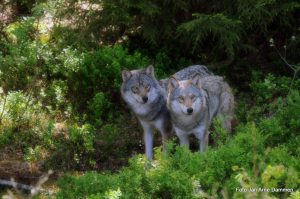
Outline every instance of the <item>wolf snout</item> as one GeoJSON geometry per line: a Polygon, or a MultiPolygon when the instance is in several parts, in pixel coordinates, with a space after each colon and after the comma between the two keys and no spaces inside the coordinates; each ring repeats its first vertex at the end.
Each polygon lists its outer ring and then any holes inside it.
{"type": "Polygon", "coordinates": [[[193,108],[188,108],[187,111],[187,112],[190,116],[193,112],[193,108]]]}
{"type": "Polygon", "coordinates": [[[143,96],[142,99],[145,104],[148,100],[148,97],[147,96],[143,96]]]}

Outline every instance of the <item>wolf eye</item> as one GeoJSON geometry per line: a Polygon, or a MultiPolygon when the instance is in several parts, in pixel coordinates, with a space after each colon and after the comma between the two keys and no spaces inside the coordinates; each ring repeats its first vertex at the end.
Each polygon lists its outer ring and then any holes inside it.
{"type": "Polygon", "coordinates": [[[190,97],[192,101],[195,101],[196,100],[196,96],[195,95],[191,95],[191,97],[190,97]]]}
{"type": "Polygon", "coordinates": [[[182,103],[184,102],[184,97],[183,96],[179,96],[178,99],[179,102],[182,103]]]}
{"type": "Polygon", "coordinates": [[[131,89],[133,93],[136,93],[134,94],[138,93],[138,87],[137,86],[133,86],[131,89]]]}
{"type": "Polygon", "coordinates": [[[150,85],[146,85],[145,88],[148,92],[149,91],[151,87],[150,85]]]}

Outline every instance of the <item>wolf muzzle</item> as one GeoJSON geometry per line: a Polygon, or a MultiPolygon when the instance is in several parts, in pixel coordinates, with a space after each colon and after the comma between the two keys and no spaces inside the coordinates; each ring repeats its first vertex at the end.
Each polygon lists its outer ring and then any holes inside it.
{"type": "Polygon", "coordinates": [[[188,108],[187,111],[187,112],[190,116],[193,112],[193,108],[188,108]]]}
{"type": "Polygon", "coordinates": [[[142,99],[145,104],[148,100],[148,97],[147,96],[143,96],[142,99]]]}

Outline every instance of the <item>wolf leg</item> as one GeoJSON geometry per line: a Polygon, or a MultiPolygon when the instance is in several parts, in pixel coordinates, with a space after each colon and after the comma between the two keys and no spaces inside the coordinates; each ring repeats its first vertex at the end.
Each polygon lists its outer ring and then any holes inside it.
{"type": "Polygon", "coordinates": [[[222,127],[229,133],[231,133],[232,128],[231,127],[231,123],[232,119],[231,115],[229,115],[225,116],[225,115],[219,112],[218,114],[217,112],[216,118],[220,119],[222,123],[222,127]]]}
{"type": "Polygon", "coordinates": [[[194,134],[199,141],[199,148],[200,152],[205,152],[206,150],[206,148],[208,144],[208,139],[209,131],[208,131],[206,126],[204,125],[202,126],[201,126],[197,128],[195,133],[194,134]]]}
{"type": "Polygon", "coordinates": [[[230,118],[226,118],[223,125],[224,125],[224,127],[227,131],[227,132],[231,133],[232,129],[231,124],[232,119],[230,118]]]}
{"type": "Polygon", "coordinates": [[[153,144],[153,132],[151,128],[147,129],[144,132],[145,149],[145,151],[147,159],[152,160],[152,156],[153,144]]]}
{"type": "Polygon", "coordinates": [[[205,152],[207,148],[208,144],[208,136],[209,132],[207,131],[206,135],[199,141],[200,146],[199,147],[200,152],[205,152]]]}
{"type": "Polygon", "coordinates": [[[185,146],[187,146],[189,149],[189,136],[187,135],[181,135],[180,137],[179,135],[180,145],[185,146]]]}
{"type": "Polygon", "coordinates": [[[172,133],[173,129],[172,126],[171,119],[170,121],[169,115],[167,116],[162,118],[155,121],[154,126],[158,129],[162,136],[163,151],[166,151],[166,145],[169,138],[170,140],[172,133]]]}
{"type": "Polygon", "coordinates": [[[145,148],[145,152],[147,159],[151,161],[152,159],[153,142],[153,130],[150,124],[146,122],[141,121],[142,126],[144,130],[144,138],[145,148]]]}
{"type": "Polygon", "coordinates": [[[161,132],[162,136],[163,151],[166,152],[167,148],[166,146],[167,144],[168,136],[167,132],[161,132]]]}
{"type": "Polygon", "coordinates": [[[187,146],[189,149],[189,135],[185,132],[177,128],[175,128],[175,130],[176,134],[180,141],[180,145],[183,146],[187,146]]]}

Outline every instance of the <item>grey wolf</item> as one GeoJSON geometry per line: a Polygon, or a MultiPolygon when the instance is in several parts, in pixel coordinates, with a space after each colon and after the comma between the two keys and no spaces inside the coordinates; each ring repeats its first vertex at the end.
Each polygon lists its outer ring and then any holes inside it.
{"type": "Polygon", "coordinates": [[[233,117],[234,101],[234,97],[229,86],[222,77],[212,75],[202,76],[202,77],[198,74],[193,77],[193,78],[185,80],[178,80],[175,75],[169,79],[168,85],[167,106],[170,111],[172,121],[176,134],[179,138],[180,144],[189,146],[189,135],[194,134],[199,141],[199,151],[204,152],[208,143],[208,139],[209,133],[208,129],[213,118],[223,116],[225,117],[223,126],[229,131],[231,131],[231,121],[233,117]]]}
{"type": "MultiPolygon", "coordinates": [[[[121,91],[122,97],[136,115],[142,126],[144,131],[145,151],[147,157],[150,161],[152,159],[153,137],[153,129],[158,129],[162,135],[163,145],[165,145],[165,142],[172,133],[173,132],[170,114],[166,106],[166,102],[167,86],[168,79],[157,81],[154,75],[154,67],[150,65],[146,69],[132,70],[133,71],[123,70],[122,75],[123,82],[121,87],[121,91]]],[[[186,68],[174,74],[178,79],[184,79],[191,78],[193,75],[198,74],[202,76],[211,74],[205,66],[199,65],[195,65],[186,68]]]]}
{"type": "MultiPolygon", "coordinates": [[[[206,66],[202,65],[192,65],[190,66],[185,68],[179,71],[172,75],[172,77],[176,78],[178,80],[185,80],[190,79],[197,74],[200,76],[214,75],[213,74],[213,73],[208,70],[206,66]]],[[[159,81],[160,84],[165,90],[167,93],[168,81],[170,79],[163,79],[159,81]]]]}
{"type": "Polygon", "coordinates": [[[172,126],[171,121],[170,114],[166,106],[166,93],[154,76],[154,68],[150,64],[146,69],[134,70],[130,71],[128,70],[122,70],[122,76],[123,82],[121,88],[121,93],[122,97],[137,117],[143,128],[144,132],[145,149],[146,157],[150,160],[152,159],[153,137],[153,132],[154,128],[159,130],[162,136],[163,145],[165,146],[165,142],[172,132],[172,126]]]}

